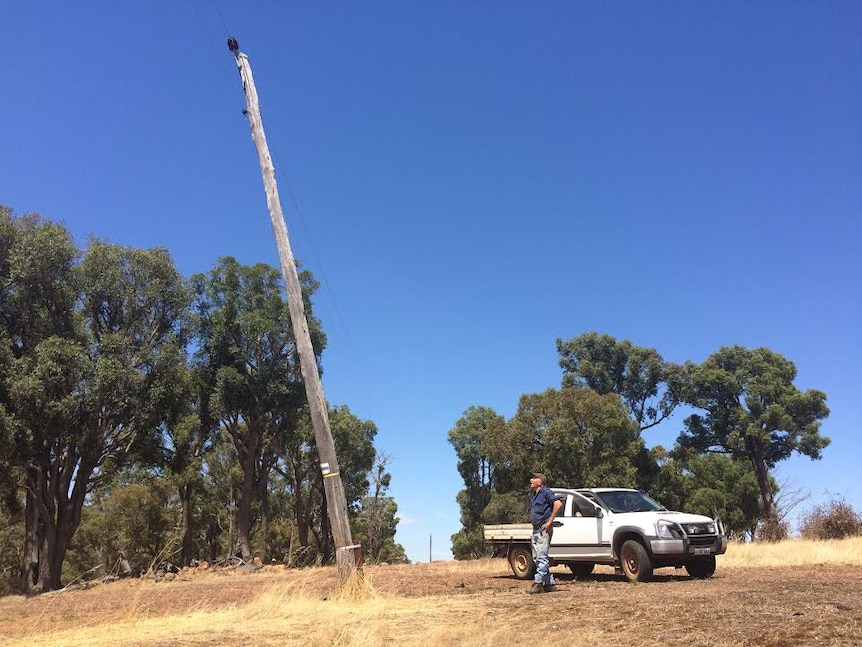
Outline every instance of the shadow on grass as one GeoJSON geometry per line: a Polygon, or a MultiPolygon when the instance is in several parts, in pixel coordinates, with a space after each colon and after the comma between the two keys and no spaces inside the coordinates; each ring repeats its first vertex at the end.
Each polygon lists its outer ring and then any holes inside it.
{"type": "MultiPolygon", "coordinates": [[[[624,575],[619,574],[599,573],[595,573],[584,576],[576,576],[567,572],[553,572],[554,579],[558,582],[579,582],[633,584],[626,579],[624,575]]],[[[689,581],[694,582],[699,580],[684,573],[659,573],[654,575],[646,582],[636,584],[657,584],[684,581],[689,581]]],[[[533,579],[521,580],[510,574],[493,576],[494,580],[509,580],[513,582],[521,582],[529,584],[533,579]]]]}

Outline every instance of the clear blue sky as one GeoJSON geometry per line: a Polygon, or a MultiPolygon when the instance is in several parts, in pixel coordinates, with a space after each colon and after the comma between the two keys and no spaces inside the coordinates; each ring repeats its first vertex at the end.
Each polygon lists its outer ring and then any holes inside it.
{"type": "MultiPolygon", "coordinates": [[[[702,361],[722,345],[767,346],[797,363],[799,388],[825,390],[832,413],[821,429],[832,441],[820,462],[802,458],[782,463],[777,476],[810,493],[808,507],[835,493],[862,510],[859,472],[862,333],[862,2],[801,2],[255,2],[166,1],[8,2],[0,9],[3,99],[0,103],[0,203],[65,222],[82,244],[90,234],[125,246],[168,246],[183,274],[208,270],[221,255],[278,264],[236,66],[224,42],[231,33],[251,59],[295,255],[324,283],[314,305],[330,339],[324,358],[326,395],[379,425],[377,448],[391,455],[392,488],[402,520],[397,537],[414,561],[449,558],[449,536],[460,528],[455,494],[462,486],[447,433],[469,405],[487,405],[509,418],[521,395],[560,385],[554,341],[594,330],[655,348],[671,361],[702,361]]],[[[647,443],[671,445],[681,422],[645,433],[647,443]]]]}

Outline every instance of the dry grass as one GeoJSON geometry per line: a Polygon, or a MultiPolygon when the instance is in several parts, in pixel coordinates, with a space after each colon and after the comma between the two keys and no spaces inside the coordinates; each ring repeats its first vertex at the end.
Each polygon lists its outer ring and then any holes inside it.
{"type": "Polygon", "coordinates": [[[862,535],[841,540],[821,540],[792,539],[777,543],[731,543],[726,554],[718,559],[722,568],[732,568],[757,566],[814,565],[831,564],[862,565],[862,535]]]}
{"type": "Polygon", "coordinates": [[[655,583],[631,585],[604,566],[589,578],[578,579],[557,567],[558,592],[543,596],[526,596],[526,583],[512,578],[503,559],[366,568],[363,577],[338,588],[335,568],[293,570],[271,567],[255,574],[186,571],[174,582],[124,581],[91,589],[29,598],[0,598],[0,644],[16,647],[174,646],[206,647],[239,645],[261,647],[315,644],[358,647],[419,644],[423,647],[517,645],[542,635],[541,642],[551,645],[727,646],[862,645],[862,569],[846,567],[862,565],[862,538],[833,542],[792,541],[771,545],[734,544],[720,562],[715,578],[695,581],[675,569],[658,570],[655,583]]]}

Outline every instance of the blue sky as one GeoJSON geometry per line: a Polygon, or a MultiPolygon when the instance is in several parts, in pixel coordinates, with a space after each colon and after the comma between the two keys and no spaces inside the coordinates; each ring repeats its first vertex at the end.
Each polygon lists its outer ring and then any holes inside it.
{"type": "MultiPolygon", "coordinates": [[[[594,330],[659,350],[668,361],[702,361],[722,345],[767,346],[797,363],[799,388],[825,390],[831,412],[821,431],[833,440],[820,462],[798,457],[781,464],[776,476],[811,495],[803,509],[836,494],[862,510],[858,472],[862,349],[862,220],[862,4],[855,2],[547,2],[256,2],[162,1],[142,3],[38,1],[3,5],[0,203],[65,222],[83,245],[89,234],[123,245],[168,247],[184,275],[207,270],[223,255],[278,264],[236,65],[224,42],[233,34],[252,63],[294,253],[324,283],[314,305],[330,340],[323,359],[326,397],[378,425],[377,449],[391,455],[392,488],[402,520],[397,537],[413,560],[449,559],[449,536],[460,528],[455,494],[462,486],[447,433],[469,405],[487,405],[509,418],[521,395],[560,385],[554,341],[594,330]]],[[[672,445],[681,421],[644,433],[648,444],[672,445]]]]}

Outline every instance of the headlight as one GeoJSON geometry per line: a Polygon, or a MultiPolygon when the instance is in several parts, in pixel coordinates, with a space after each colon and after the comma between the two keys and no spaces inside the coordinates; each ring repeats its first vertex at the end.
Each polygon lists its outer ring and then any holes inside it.
{"type": "Polygon", "coordinates": [[[664,520],[659,520],[656,524],[656,536],[663,539],[671,539],[678,538],[680,535],[679,531],[674,523],[664,520]]]}

